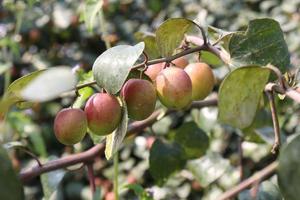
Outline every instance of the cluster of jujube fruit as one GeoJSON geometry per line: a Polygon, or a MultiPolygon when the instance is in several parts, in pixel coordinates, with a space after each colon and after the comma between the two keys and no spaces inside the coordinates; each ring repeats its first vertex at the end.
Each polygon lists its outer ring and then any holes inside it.
{"type": "MultiPolygon", "coordinates": [[[[126,104],[128,112],[128,117],[134,120],[144,120],[152,114],[155,108],[157,97],[164,106],[175,109],[183,109],[188,107],[192,101],[204,99],[212,91],[214,84],[214,76],[211,69],[207,64],[198,62],[189,64],[186,58],[181,57],[172,61],[171,65],[167,67],[166,63],[160,63],[148,66],[145,72],[150,80],[133,78],[126,81],[119,94],[126,104]]],[[[61,110],[57,115],[54,122],[54,131],[57,139],[62,143],[66,145],[72,145],[82,140],[88,129],[94,134],[102,136],[110,134],[117,128],[121,121],[122,115],[122,110],[120,102],[116,96],[106,93],[96,93],[89,98],[85,106],[84,111],[76,108],[66,108],[61,110]]]]}

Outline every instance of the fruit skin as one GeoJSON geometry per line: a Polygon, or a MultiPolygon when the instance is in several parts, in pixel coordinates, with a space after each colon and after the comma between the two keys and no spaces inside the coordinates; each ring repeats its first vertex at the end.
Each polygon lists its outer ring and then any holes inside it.
{"type": "Polygon", "coordinates": [[[176,67],[168,67],[160,72],[157,77],[155,83],[157,94],[162,104],[169,108],[181,109],[186,107],[191,103],[192,99],[192,84],[191,80],[188,75],[183,69],[176,67]]]}
{"type": "Polygon", "coordinates": [[[163,70],[165,63],[156,63],[158,64],[149,65],[144,73],[154,82],[158,74],[163,70]]]}
{"type": "Polygon", "coordinates": [[[180,57],[172,61],[172,62],[175,66],[180,68],[183,69],[189,64],[188,60],[184,57],[180,57]]]}
{"type": "Polygon", "coordinates": [[[213,89],[215,80],[214,77],[213,73],[210,67],[205,63],[191,63],[184,69],[189,76],[192,82],[192,99],[195,100],[201,100],[207,97],[209,94],[213,89]]]}
{"type": "Polygon", "coordinates": [[[86,133],[87,129],[87,119],[85,114],[81,109],[73,108],[65,108],[58,112],[55,118],[54,123],[54,129],[55,135],[59,142],[66,145],[72,145],[77,143],[81,141],[84,137],[86,133]]]}
{"type": "Polygon", "coordinates": [[[88,127],[94,134],[99,135],[107,135],[111,133],[116,129],[119,124],[121,120],[121,107],[116,97],[107,93],[97,93],[90,97],[90,98],[87,102],[84,110],[86,114],[88,123],[88,127]]]}
{"type": "Polygon", "coordinates": [[[124,85],[121,91],[121,95],[124,99],[126,103],[128,111],[128,114],[129,118],[136,120],[141,120],[145,119],[150,116],[153,112],[155,108],[156,100],[156,91],[152,83],[149,81],[141,79],[129,79],[124,85]]]}
{"type": "MultiPolygon", "coordinates": [[[[161,63],[159,63],[151,65],[148,66],[146,71],[145,72],[146,75],[154,82],[157,76],[163,69],[165,65],[165,62],[161,63]]],[[[170,62],[174,64],[173,66],[172,64],[169,66],[174,67],[178,67],[182,69],[183,69],[189,64],[187,59],[183,57],[180,57],[170,62]]]]}

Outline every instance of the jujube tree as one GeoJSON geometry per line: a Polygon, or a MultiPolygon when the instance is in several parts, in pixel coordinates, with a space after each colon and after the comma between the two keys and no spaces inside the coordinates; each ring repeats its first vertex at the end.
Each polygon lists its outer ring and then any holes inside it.
{"type": "MultiPolygon", "coordinates": [[[[300,94],[293,88],[295,80],[289,80],[297,74],[282,76],[290,62],[288,50],[279,24],[274,20],[266,18],[251,21],[246,31],[234,32],[226,32],[213,27],[205,29],[194,21],[183,18],[172,18],[162,23],[152,35],[142,34],[141,41],[135,45],[119,45],[109,48],[96,59],[93,65],[90,78],[86,78],[87,74],[82,75],[67,68],[58,67],[34,72],[11,83],[0,103],[1,118],[5,117],[13,105],[25,104],[30,107],[33,102],[42,102],[54,100],[63,93],[72,91],[76,98],[71,108],[65,108],[57,113],[54,123],[54,132],[57,140],[66,145],[72,145],[82,141],[87,131],[95,145],[89,150],[42,164],[38,162],[38,166],[20,173],[20,180],[27,181],[46,172],[80,163],[86,164],[92,192],[95,193],[95,179],[91,163],[103,152],[107,159],[115,158],[115,176],[117,176],[117,153],[127,136],[137,134],[161,119],[173,113],[181,113],[180,123],[168,127],[167,136],[158,136],[152,128],[151,132],[157,138],[149,150],[149,170],[155,182],[162,187],[175,172],[185,169],[196,174],[194,166],[204,162],[208,165],[198,171],[210,171],[205,168],[215,161],[210,156],[214,154],[210,149],[210,138],[209,129],[199,122],[198,108],[218,105],[218,122],[231,127],[243,139],[247,140],[245,132],[260,132],[254,123],[260,110],[265,109],[269,102],[273,129],[272,152],[278,155],[281,143],[279,124],[274,97],[277,93],[300,103],[300,94]],[[228,67],[227,75],[223,77],[220,86],[215,81],[214,68],[207,64],[209,60],[202,54],[205,50],[206,55],[213,56],[228,67]],[[157,99],[162,104],[155,110],[157,99]],[[194,54],[196,58],[186,58],[190,54],[194,54]],[[175,27],[183,27],[180,29],[174,32],[175,27]],[[154,48],[156,52],[149,51],[150,47],[154,48]]],[[[289,157],[289,154],[296,155],[299,137],[296,137],[291,143],[287,143],[279,158],[255,176],[241,183],[237,187],[221,195],[219,199],[228,199],[250,186],[258,183],[273,173],[278,169],[280,189],[284,197],[294,200],[298,197],[296,177],[290,171],[299,174],[299,162],[294,162],[296,156],[289,157]],[[288,188],[288,178],[295,184],[288,188]]],[[[208,180],[209,184],[217,180],[219,177],[208,180]]],[[[151,198],[147,192],[142,189],[143,195],[151,198]]],[[[114,183],[118,188],[118,179],[114,183]]],[[[223,162],[224,166],[230,163],[223,162]]]]}

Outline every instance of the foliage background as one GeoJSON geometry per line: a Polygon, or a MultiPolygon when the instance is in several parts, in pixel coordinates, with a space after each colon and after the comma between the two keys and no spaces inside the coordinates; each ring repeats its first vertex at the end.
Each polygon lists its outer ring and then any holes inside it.
{"type": "MultiPolygon", "coordinates": [[[[68,0],[64,1],[37,1],[33,0],[23,1],[4,0],[1,4],[0,13],[0,44],[1,48],[0,61],[0,94],[4,92],[10,82],[32,71],[59,65],[71,66],[76,70],[88,72],[97,56],[105,50],[105,44],[100,37],[108,38],[112,45],[137,43],[134,34],[138,31],[146,31],[153,32],[164,20],[174,17],[186,17],[190,19],[196,19],[203,26],[209,25],[231,31],[244,30],[252,18],[270,17],[278,21],[283,29],[291,56],[291,65],[296,68],[300,66],[300,0],[228,0],[224,1],[212,0],[195,1],[191,0],[177,1],[143,0],[104,1],[104,12],[107,23],[108,33],[102,36],[98,17],[94,22],[94,27],[90,31],[88,22],[83,22],[91,12],[85,12],[85,5],[87,1],[68,0]]],[[[135,138],[131,138],[126,141],[120,153],[120,186],[129,183],[139,183],[157,199],[214,199],[224,191],[237,183],[239,178],[238,163],[238,131],[230,127],[221,125],[216,122],[217,108],[206,108],[201,110],[193,110],[191,116],[184,116],[185,113],[178,113],[165,118],[153,126],[153,131],[146,129],[144,134],[135,138]],[[153,134],[157,137],[168,137],[169,130],[176,128],[181,124],[183,120],[191,118],[203,129],[207,132],[210,138],[210,149],[206,156],[189,162],[186,169],[171,177],[163,187],[155,186],[154,180],[149,173],[148,166],[149,146],[153,140],[153,134]]],[[[17,106],[8,114],[8,122],[1,132],[0,141],[5,143],[17,140],[29,148],[44,161],[62,156],[74,152],[79,152],[92,146],[92,141],[87,137],[81,145],[77,145],[74,150],[59,144],[54,137],[52,125],[55,114],[63,107],[69,106],[73,101],[75,97],[64,97],[48,103],[38,104],[31,109],[20,110],[17,106]]],[[[84,168],[78,170],[62,169],[42,176],[42,185],[38,178],[25,186],[26,199],[41,199],[43,195],[50,196],[54,190],[59,199],[90,199],[88,182],[84,168]]],[[[272,141],[266,131],[261,130],[257,138],[262,142],[258,143],[248,142],[254,138],[247,138],[243,143],[245,172],[244,176],[248,176],[254,171],[263,167],[275,158],[269,153],[272,141]]],[[[288,102],[276,102],[281,105],[279,111],[282,131],[285,136],[299,132],[299,107],[288,102]]],[[[111,162],[106,162],[104,157],[97,159],[94,168],[97,176],[96,183],[101,189],[101,194],[107,199],[111,199],[112,181],[113,170],[111,162]]],[[[30,157],[20,150],[10,150],[10,156],[16,169],[32,166],[35,162],[30,157]]],[[[276,177],[272,177],[270,181],[264,182],[261,191],[267,191],[280,200],[277,188],[276,177]]],[[[272,124],[266,119],[270,117],[270,111],[266,109],[264,117],[256,123],[262,123],[256,127],[271,128],[272,124]]],[[[213,65],[215,74],[221,79],[226,69],[223,65],[213,65]]],[[[137,198],[132,191],[122,189],[122,198],[127,199],[137,198]]],[[[247,191],[239,195],[239,199],[249,199],[247,191]]]]}

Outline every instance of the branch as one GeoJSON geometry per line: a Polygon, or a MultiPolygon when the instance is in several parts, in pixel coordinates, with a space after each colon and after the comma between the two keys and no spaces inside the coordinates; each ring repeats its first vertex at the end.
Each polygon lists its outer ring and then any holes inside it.
{"type": "MultiPolygon", "coordinates": [[[[210,44],[206,44],[207,48],[208,49],[203,49],[210,52],[214,54],[219,58],[226,64],[229,64],[230,62],[230,56],[227,52],[223,51],[215,46],[210,44]]],[[[186,42],[193,43],[193,44],[198,46],[205,45],[203,39],[195,36],[185,35],[186,42]]]]}
{"type": "Polygon", "coordinates": [[[274,154],[276,154],[278,151],[279,150],[281,141],[280,140],[280,129],[278,119],[275,103],[274,98],[274,94],[273,90],[269,91],[266,91],[266,94],[268,98],[270,106],[272,117],[273,126],[274,130],[275,137],[273,146],[271,152],[274,154]]]}
{"type": "MultiPolygon", "coordinates": [[[[42,164],[42,166],[35,166],[31,168],[23,170],[19,175],[22,182],[27,182],[36,177],[44,173],[77,164],[78,163],[85,163],[93,161],[97,157],[104,153],[105,144],[104,142],[100,144],[96,144],[95,146],[84,152],[79,153],[67,156],[42,164]]],[[[140,132],[147,127],[150,126],[156,122],[161,114],[161,110],[157,110],[153,112],[151,116],[144,120],[140,121],[136,121],[129,124],[127,132],[127,137],[136,133],[140,132]]],[[[191,108],[200,108],[208,106],[213,106],[217,105],[217,98],[207,100],[192,102],[191,108]]],[[[168,114],[175,112],[175,110],[169,110],[165,113],[168,114]]]]}
{"type": "Polygon", "coordinates": [[[226,200],[230,199],[234,197],[240,192],[246,189],[252,185],[256,183],[266,179],[275,173],[276,170],[279,162],[275,161],[269,165],[249,178],[245,180],[236,186],[222,194],[218,199],[219,200],[226,200]]]}
{"type": "MultiPolygon", "coordinates": [[[[209,51],[211,45],[207,44],[208,45],[201,44],[203,45],[197,46],[198,47],[188,49],[181,52],[172,56],[164,58],[157,59],[151,60],[147,62],[147,65],[151,65],[164,62],[169,63],[174,60],[180,57],[182,57],[189,54],[197,52],[204,50],[205,50],[209,51]]],[[[132,67],[132,70],[140,68],[144,66],[144,63],[140,63],[132,67]]]]}
{"type": "Polygon", "coordinates": [[[285,95],[291,99],[298,103],[300,103],[300,94],[299,92],[292,88],[287,88],[286,90],[284,89],[280,86],[274,83],[268,83],[265,88],[265,91],[271,91],[271,90],[279,94],[285,95]]]}

